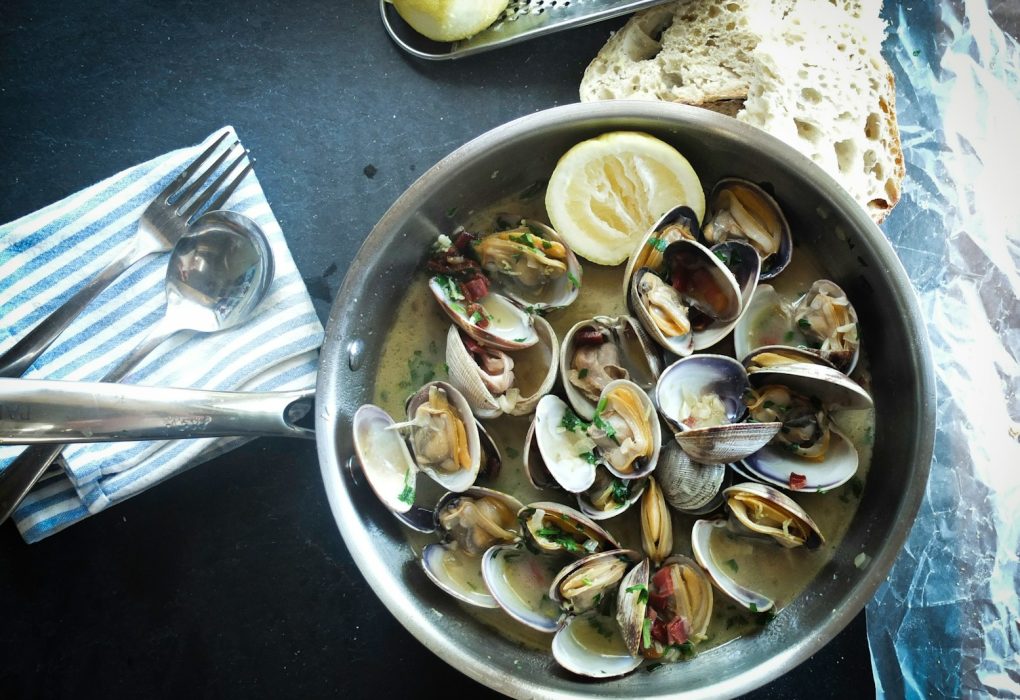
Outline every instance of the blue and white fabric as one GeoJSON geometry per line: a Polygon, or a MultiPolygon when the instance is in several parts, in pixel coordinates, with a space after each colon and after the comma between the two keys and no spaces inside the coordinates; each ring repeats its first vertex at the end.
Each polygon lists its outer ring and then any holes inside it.
{"type": "MultiPolygon", "coordinates": [[[[202,144],[170,153],[125,171],[35,213],[0,227],[0,354],[7,349],[129,246],[144,208],[173,178],[223,132],[221,128],[202,144]]],[[[124,378],[124,383],[223,390],[279,391],[313,387],[323,330],[280,228],[253,171],[223,206],[253,218],[266,234],[275,255],[275,276],[269,293],[251,320],[233,329],[214,334],[179,333],[166,341],[124,378]]],[[[225,438],[159,442],[71,445],[63,452],[68,468],[52,467],[12,516],[26,541],[35,542],[242,443],[244,438],[225,438]]],[[[165,305],[164,281],[169,253],[152,256],[125,273],[97,298],[23,376],[30,378],[97,381],[141,340],[163,313],[165,305]]],[[[6,467],[23,448],[0,448],[0,468],[6,467]]]]}

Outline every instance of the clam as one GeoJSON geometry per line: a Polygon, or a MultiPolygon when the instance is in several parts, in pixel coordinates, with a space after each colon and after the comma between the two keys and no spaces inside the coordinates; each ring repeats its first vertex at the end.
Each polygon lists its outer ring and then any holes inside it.
{"type": "Polygon", "coordinates": [[[487,346],[466,335],[452,324],[447,335],[446,360],[451,384],[461,390],[477,417],[488,419],[495,418],[505,413],[511,415],[525,415],[533,411],[541,397],[550,392],[556,380],[559,352],[559,344],[551,325],[541,317],[534,317],[534,325],[539,341],[527,349],[519,350],[511,355],[497,348],[487,346]]]}
{"type": "Polygon", "coordinates": [[[549,597],[569,614],[579,614],[592,610],[611,597],[627,570],[641,558],[632,550],[619,549],[592,554],[569,564],[560,571],[550,586],[549,597]]]}
{"type": "Polygon", "coordinates": [[[619,549],[620,545],[611,534],[579,511],[558,503],[546,502],[537,502],[528,505],[518,513],[518,518],[521,522],[525,538],[532,548],[541,553],[550,554],[568,554],[577,557],[611,549],[619,549]]]}
{"type": "Polygon", "coordinates": [[[658,348],[632,316],[597,316],[575,324],[564,337],[560,354],[560,372],[568,401],[578,415],[590,421],[594,415],[599,396],[609,382],[618,379],[628,379],[647,391],[653,387],[662,367],[658,348]]]}
{"type": "Polygon", "coordinates": [[[630,290],[630,282],[635,272],[642,268],[661,270],[664,264],[663,253],[670,244],[679,240],[688,240],[695,241],[701,239],[701,231],[696,213],[689,206],[683,205],[674,208],[667,212],[655,223],[629,257],[625,269],[623,281],[623,296],[627,296],[630,290]]]}
{"type": "Polygon", "coordinates": [[[462,494],[448,493],[441,498],[435,509],[436,527],[444,534],[442,542],[428,545],[422,551],[422,565],[427,576],[443,590],[459,600],[480,607],[494,608],[498,606],[485,584],[481,571],[481,557],[490,547],[516,542],[522,536],[516,515],[522,506],[515,498],[494,490],[474,487],[462,494]]]}
{"type": "Polygon", "coordinates": [[[658,570],[649,577],[647,561],[630,572],[621,583],[618,595],[617,617],[630,653],[652,659],[675,660],[684,654],[683,650],[704,640],[713,609],[712,587],[706,574],[698,564],[689,558],[677,555],[668,558],[658,570]]]}
{"type": "MultiPolygon", "coordinates": [[[[732,274],[740,291],[740,313],[742,314],[749,304],[758,285],[761,269],[761,261],[753,247],[738,240],[732,240],[713,245],[711,250],[732,274]]],[[[729,321],[714,320],[705,327],[694,334],[693,350],[698,351],[712,347],[728,336],[739,321],[740,315],[729,321]]]]}
{"type": "Polygon", "coordinates": [[[681,239],[670,244],[663,253],[663,266],[657,270],[647,267],[638,268],[631,278],[627,298],[628,306],[651,337],[666,349],[677,355],[684,356],[691,354],[695,343],[695,334],[734,321],[739,317],[742,307],[741,290],[734,276],[716,255],[697,242],[681,239]]]}
{"type": "Polygon", "coordinates": [[[552,654],[559,665],[572,673],[596,679],[617,677],[632,672],[642,664],[642,658],[629,653],[616,620],[598,610],[568,618],[554,637],[551,646],[552,654]]]}
{"type": "Polygon", "coordinates": [[[642,544],[645,553],[657,566],[672,552],[673,544],[672,519],[662,492],[654,478],[650,477],[648,484],[641,502],[640,516],[642,544]]]}
{"type": "Polygon", "coordinates": [[[734,359],[720,355],[702,354],[681,359],[663,371],[655,390],[655,400],[661,414],[675,430],[675,439],[693,460],[705,464],[725,464],[750,455],[769,442],[782,426],[778,421],[741,422],[747,411],[742,399],[748,387],[747,374],[742,365],[734,359]]]}
{"type": "Polygon", "coordinates": [[[507,297],[491,291],[473,300],[469,299],[460,283],[449,275],[435,275],[428,282],[429,289],[443,310],[468,336],[485,345],[507,351],[521,350],[536,344],[539,340],[532,316],[516,305],[507,297]]]}
{"type": "Polygon", "coordinates": [[[527,626],[545,633],[554,633],[560,626],[564,614],[559,606],[549,598],[548,592],[553,580],[565,564],[563,558],[533,552],[519,544],[490,547],[482,557],[481,569],[484,582],[494,600],[509,616],[527,626]]]}
{"type": "Polygon", "coordinates": [[[522,306],[537,311],[545,311],[566,307],[576,299],[582,284],[582,268],[576,257],[552,228],[537,221],[522,220],[519,226],[511,230],[482,235],[472,246],[481,266],[504,294],[522,306]]]}
{"type": "Polygon", "coordinates": [[[709,196],[708,209],[702,232],[704,240],[709,244],[732,240],[746,241],[754,247],[762,261],[761,274],[762,279],[769,279],[779,274],[789,263],[792,253],[792,239],[791,230],[777,202],[759,186],[749,181],[736,178],[724,178],[718,182],[709,196]]]}
{"type": "Polygon", "coordinates": [[[782,345],[800,348],[824,359],[841,371],[848,374],[856,367],[860,349],[857,313],[841,288],[830,280],[817,280],[800,299],[791,301],[784,298],[770,285],[759,285],[734,330],[734,345],[737,356],[744,358],[759,348],[782,345]]]}
{"type": "Polygon", "coordinates": [[[751,418],[760,421],[781,421],[783,426],[770,443],[741,461],[741,471],[758,480],[792,490],[819,491],[832,489],[848,481],[856,472],[858,464],[857,452],[851,441],[835,427],[829,413],[837,409],[866,409],[872,407],[872,400],[864,389],[837,370],[820,365],[807,363],[790,363],[753,372],[749,378],[754,389],[747,398],[751,418]]]}
{"type": "Polygon", "coordinates": [[[727,520],[697,520],[692,528],[691,541],[692,550],[697,561],[717,588],[745,609],[755,612],[766,612],[774,608],[775,601],[764,595],[739,583],[730,576],[723,567],[718,564],[712,554],[711,541],[713,533],[717,530],[727,528],[727,520]]]}
{"type": "Polygon", "coordinates": [[[739,532],[746,532],[770,538],[785,548],[805,546],[809,549],[815,549],[824,543],[824,538],[819,528],[803,508],[790,498],[776,489],[765,484],[749,482],[734,485],[724,490],[723,494],[731,517],[730,523],[739,532]]]}
{"type": "Polygon", "coordinates": [[[481,448],[476,423],[462,394],[446,382],[433,381],[427,384],[412,396],[407,406],[408,420],[403,423],[396,423],[387,428],[408,435],[416,465],[447,490],[457,492],[464,491],[474,483],[481,465],[481,448]]]}
{"type": "Polygon", "coordinates": [[[641,498],[646,488],[646,479],[622,479],[612,474],[605,467],[596,467],[596,475],[592,486],[577,495],[578,509],[593,520],[607,519],[621,514],[641,498]]]}
{"type": "MultiPolygon", "coordinates": [[[[551,395],[542,398],[537,406],[533,430],[543,466],[562,488],[574,493],[584,492],[594,485],[597,465],[603,465],[616,477],[622,479],[637,479],[645,476],[654,469],[661,445],[661,431],[651,400],[638,386],[626,380],[613,380],[603,390],[591,423],[584,422],[558,397],[551,395]]],[[[529,466],[529,474],[541,478],[541,469],[536,465],[534,470],[529,466]]],[[[536,457],[529,450],[529,465],[536,457]]]]}
{"type": "Polygon", "coordinates": [[[727,472],[725,464],[703,464],[695,462],[675,441],[663,446],[655,473],[664,498],[671,507],[681,512],[694,515],[700,515],[712,511],[722,505],[721,491],[727,472]]]}

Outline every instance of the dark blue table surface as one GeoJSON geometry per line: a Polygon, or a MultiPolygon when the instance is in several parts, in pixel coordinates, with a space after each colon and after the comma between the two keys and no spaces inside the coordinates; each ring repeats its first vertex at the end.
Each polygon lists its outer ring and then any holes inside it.
{"type": "MultiPolygon", "coordinates": [[[[264,2],[55,1],[43,3],[6,0],[0,7],[0,221],[12,220],[152,156],[197,142],[221,125],[232,123],[256,160],[256,170],[323,320],[358,244],[391,203],[414,179],[455,147],[504,121],[551,106],[576,101],[581,72],[622,19],[590,26],[455,62],[429,64],[404,55],[384,34],[375,0],[264,2]]],[[[32,546],[24,545],[11,523],[0,528],[0,697],[109,696],[378,697],[428,687],[467,697],[495,695],[449,667],[408,634],[381,605],[352,562],[329,513],[312,442],[261,439],[32,546]]],[[[863,612],[833,642],[795,670],[748,697],[867,696],[874,693],[863,612]]]]}

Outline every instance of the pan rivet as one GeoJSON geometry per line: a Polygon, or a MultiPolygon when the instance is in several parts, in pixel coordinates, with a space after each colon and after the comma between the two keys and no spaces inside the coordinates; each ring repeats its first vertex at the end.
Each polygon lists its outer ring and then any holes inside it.
{"type": "Polygon", "coordinates": [[[364,341],[359,338],[350,342],[348,346],[348,362],[349,368],[353,371],[357,371],[361,366],[363,361],[364,347],[364,341]]]}

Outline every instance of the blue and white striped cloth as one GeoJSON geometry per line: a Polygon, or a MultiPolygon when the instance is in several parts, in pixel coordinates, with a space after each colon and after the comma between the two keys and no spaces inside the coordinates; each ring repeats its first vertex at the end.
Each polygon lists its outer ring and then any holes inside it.
{"type": "MultiPolygon", "coordinates": [[[[133,239],[141,214],[150,201],[221,132],[221,128],[202,144],[175,151],[132,168],[35,213],[0,227],[0,353],[11,347],[19,337],[79,289],[133,239]]],[[[253,172],[249,174],[224,207],[247,215],[260,225],[274,250],[276,274],[268,295],[251,321],[231,330],[215,334],[179,333],[159,347],[124,379],[125,383],[224,390],[287,390],[314,387],[318,348],[324,334],[280,227],[253,172]]],[[[242,444],[243,438],[227,438],[161,442],[72,445],[63,452],[69,469],[51,468],[12,516],[26,541],[34,542],[144,490],[177,473],[242,444]]],[[[165,303],[164,282],[168,254],[151,257],[121,277],[86,309],[24,376],[65,380],[98,380],[145,335],[163,314],[165,303]]],[[[0,448],[0,469],[9,464],[22,448],[0,448]]]]}

